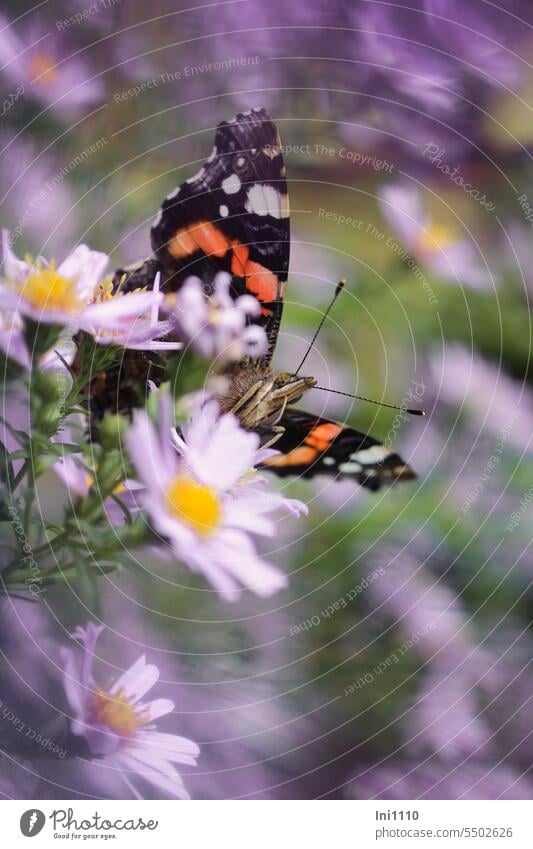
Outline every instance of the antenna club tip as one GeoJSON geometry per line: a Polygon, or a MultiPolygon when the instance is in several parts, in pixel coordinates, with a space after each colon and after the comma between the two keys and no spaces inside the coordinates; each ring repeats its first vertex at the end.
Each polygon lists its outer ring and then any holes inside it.
{"type": "Polygon", "coordinates": [[[405,409],[408,414],[420,416],[425,417],[426,415],[425,411],[424,410],[416,409],[405,409]]]}
{"type": "Polygon", "coordinates": [[[338,295],[347,283],[346,278],[342,277],[339,281],[336,288],[335,295],[338,295]]]}

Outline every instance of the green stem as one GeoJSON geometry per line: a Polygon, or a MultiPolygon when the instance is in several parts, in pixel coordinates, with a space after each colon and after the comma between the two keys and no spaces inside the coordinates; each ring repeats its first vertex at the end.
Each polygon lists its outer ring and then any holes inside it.
{"type": "Polygon", "coordinates": [[[27,472],[28,466],[28,460],[26,459],[23,463],[19,471],[13,480],[10,488],[14,491],[23,479],[27,472]]]}
{"type": "Polygon", "coordinates": [[[53,539],[49,539],[44,543],[38,547],[33,550],[33,557],[45,552],[50,548],[54,546],[59,542],[65,540],[70,535],[71,531],[67,529],[59,534],[55,537],[53,539]]]}

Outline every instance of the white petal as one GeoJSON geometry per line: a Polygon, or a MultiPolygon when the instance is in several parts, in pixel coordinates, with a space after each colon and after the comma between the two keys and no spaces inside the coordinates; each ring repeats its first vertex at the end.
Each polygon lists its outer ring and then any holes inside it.
{"type": "Polygon", "coordinates": [[[152,722],[156,720],[162,716],[166,715],[174,710],[175,706],[174,702],[170,699],[160,698],[148,703],[143,706],[149,712],[149,721],[152,722]]]}
{"type": "Polygon", "coordinates": [[[189,795],[185,789],[182,778],[173,767],[157,757],[151,757],[140,750],[129,747],[120,756],[121,762],[145,780],[172,797],[183,799],[190,799],[189,795]]]}
{"type": "Polygon", "coordinates": [[[149,416],[144,411],[137,411],[134,415],[133,422],[126,435],[125,439],[129,454],[135,466],[141,481],[146,486],[148,499],[155,494],[155,500],[159,502],[163,491],[171,480],[177,467],[177,457],[174,463],[169,465],[167,456],[163,453],[156,429],[149,416]]]}
{"type": "Polygon", "coordinates": [[[12,249],[9,242],[9,233],[6,229],[2,229],[2,242],[3,264],[3,270],[6,277],[11,281],[20,284],[24,282],[30,272],[31,268],[26,262],[18,259],[12,249]]]}
{"type": "Polygon", "coordinates": [[[157,681],[159,677],[159,669],[154,665],[147,665],[144,654],[125,672],[117,680],[113,685],[110,691],[113,695],[117,693],[122,689],[125,693],[126,697],[134,703],[138,702],[154,685],[157,681]]]}

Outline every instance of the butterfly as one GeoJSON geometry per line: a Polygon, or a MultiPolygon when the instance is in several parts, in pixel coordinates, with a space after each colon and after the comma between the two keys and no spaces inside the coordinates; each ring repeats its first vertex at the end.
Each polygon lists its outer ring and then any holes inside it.
{"type": "Polygon", "coordinates": [[[377,491],[382,485],[415,478],[415,473],[395,452],[372,437],[343,424],[292,408],[305,392],[317,385],[314,377],[273,370],[271,363],[280,327],[289,268],[290,242],[290,217],[286,175],[281,143],[275,124],[263,108],[255,108],[217,126],[212,153],[198,172],[166,196],[151,228],[152,257],[134,266],[117,270],[114,281],[126,291],[151,285],[157,271],[161,273],[161,290],[175,293],[186,278],[194,274],[203,281],[206,298],[212,293],[215,277],[221,270],[231,274],[231,293],[234,298],[246,293],[255,296],[261,309],[254,321],[264,328],[268,342],[266,352],[256,359],[247,358],[231,365],[225,372],[227,390],[218,399],[222,410],[235,413],[243,427],[259,432],[264,442],[270,439],[279,453],[265,460],[262,466],[278,476],[294,475],[309,477],[319,474],[352,479],[364,487],[377,491]]]}

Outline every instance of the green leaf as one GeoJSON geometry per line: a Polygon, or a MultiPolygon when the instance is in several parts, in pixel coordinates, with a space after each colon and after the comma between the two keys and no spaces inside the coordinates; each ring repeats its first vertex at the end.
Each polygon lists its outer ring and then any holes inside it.
{"type": "Polygon", "coordinates": [[[11,488],[14,477],[14,471],[13,466],[10,460],[10,455],[5,445],[0,440],[0,480],[11,488]]]}
{"type": "Polygon", "coordinates": [[[99,595],[96,583],[97,573],[93,567],[92,568],[80,551],[74,554],[74,563],[78,579],[79,593],[83,602],[91,613],[98,615],[100,611],[99,595]]]}

